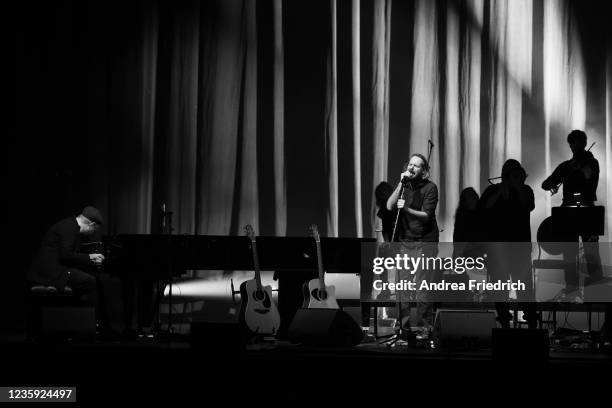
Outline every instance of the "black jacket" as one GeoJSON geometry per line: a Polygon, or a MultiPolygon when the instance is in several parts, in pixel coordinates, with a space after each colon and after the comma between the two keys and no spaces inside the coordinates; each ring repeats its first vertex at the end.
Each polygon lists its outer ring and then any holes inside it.
{"type": "Polygon", "coordinates": [[[527,185],[521,185],[522,192],[526,195],[527,199],[525,203],[521,203],[518,191],[510,187],[510,193],[508,199],[500,197],[487,209],[487,202],[498,194],[503,185],[495,184],[487,187],[483,193],[478,204],[479,212],[482,216],[482,237],[485,242],[531,242],[530,213],[535,209],[535,202],[533,190],[527,185]]]}
{"type": "Polygon", "coordinates": [[[542,184],[542,188],[549,190],[560,183],[563,183],[563,205],[572,205],[574,201],[574,193],[580,193],[583,204],[591,205],[597,200],[596,193],[599,176],[599,164],[591,152],[585,151],[577,154],[570,160],[561,163],[547,179],[542,184]]]}
{"type": "Polygon", "coordinates": [[[391,211],[387,210],[386,206],[381,206],[377,212],[377,216],[381,219],[382,225],[382,235],[385,242],[390,242],[394,227],[395,223],[395,217],[396,211],[391,211]]]}
{"type": "Polygon", "coordinates": [[[34,283],[43,284],[62,288],[66,285],[68,278],[67,272],[71,267],[81,269],[89,267],[93,264],[90,259],[88,254],[78,253],[81,242],[78,223],[74,217],[70,217],[62,220],[53,225],[45,234],[28,272],[28,280],[34,283]]]}

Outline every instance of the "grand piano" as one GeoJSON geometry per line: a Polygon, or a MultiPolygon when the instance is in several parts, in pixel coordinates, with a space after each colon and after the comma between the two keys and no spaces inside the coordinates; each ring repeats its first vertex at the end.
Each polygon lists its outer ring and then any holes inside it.
{"type": "MultiPolygon", "coordinates": [[[[137,234],[122,234],[114,237],[108,237],[105,242],[107,250],[107,272],[135,282],[161,282],[166,283],[190,270],[253,270],[253,259],[250,239],[245,236],[175,235],[153,234],[149,235],[137,234]]],[[[301,286],[303,282],[316,277],[317,273],[316,244],[312,237],[274,237],[258,236],[257,241],[260,269],[275,272],[279,290],[278,297],[279,308],[283,322],[289,322],[302,301],[301,286]]],[[[375,242],[375,238],[329,238],[321,237],[321,244],[323,267],[328,273],[347,273],[356,274],[361,272],[361,258],[362,244],[375,242]]]]}
{"type": "MultiPolygon", "coordinates": [[[[245,236],[168,235],[121,234],[106,240],[110,270],[118,274],[128,274],[133,277],[162,279],[183,274],[187,270],[253,270],[253,260],[250,239],[245,236]]],[[[286,271],[316,270],[317,266],[315,241],[309,237],[262,237],[257,237],[257,246],[261,270],[286,271]]],[[[374,238],[328,238],[322,237],[321,242],[324,269],[328,272],[339,273],[359,273],[360,266],[362,243],[375,242],[374,238]]]]}

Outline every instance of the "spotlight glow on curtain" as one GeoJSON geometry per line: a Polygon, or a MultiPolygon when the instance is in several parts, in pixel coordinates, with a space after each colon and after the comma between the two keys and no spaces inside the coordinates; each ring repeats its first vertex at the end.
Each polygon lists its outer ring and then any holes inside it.
{"type": "Polygon", "coordinates": [[[480,170],[480,129],[481,77],[482,67],[481,54],[482,50],[480,28],[482,24],[484,9],[484,0],[471,0],[466,3],[471,17],[479,25],[475,27],[468,24],[459,28],[465,32],[465,41],[459,61],[460,67],[460,98],[462,142],[461,185],[461,189],[468,187],[479,186],[480,170]]]}
{"type": "MultiPolygon", "coordinates": [[[[200,3],[189,7],[209,8],[178,14],[173,22],[169,79],[156,77],[158,30],[146,28],[143,58],[143,70],[142,125],[143,149],[138,159],[144,165],[152,160],[153,139],[165,132],[167,152],[163,191],[177,215],[179,233],[232,234],[244,223],[270,225],[276,235],[286,235],[290,213],[292,234],[300,223],[327,222],[327,236],[375,236],[375,216],[370,225],[361,225],[364,213],[375,209],[373,189],[381,180],[394,180],[398,175],[387,175],[388,169],[398,169],[400,153],[389,151],[391,145],[404,151],[427,153],[429,139],[435,144],[432,160],[432,178],[440,188],[439,220],[442,242],[451,240],[453,216],[462,189],[470,186],[481,192],[483,176],[498,176],[506,158],[520,159],[526,142],[541,141],[544,160],[527,170],[536,175],[528,180],[536,193],[536,207],[549,209],[552,201],[538,188],[541,178],[568,155],[564,136],[573,128],[585,128],[586,106],[585,70],[577,32],[578,25],[567,0],[536,3],[531,0],[467,0],[462,2],[417,0],[392,11],[392,0],[352,1],[349,8],[335,0],[318,3],[308,16],[329,29],[309,32],[322,35],[309,41],[292,27],[304,11],[295,5],[276,0],[265,6],[246,0],[216,1],[213,6],[200,3]],[[303,217],[303,202],[287,194],[288,185],[298,192],[310,166],[317,166],[308,186],[317,209],[303,217]],[[287,118],[312,119],[308,143],[285,131],[287,118]],[[534,117],[540,115],[543,123],[536,131],[543,134],[523,134],[526,109],[534,117]],[[355,207],[340,211],[350,201],[339,192],[352,181],[355,207]],[[155,100],[156,86],[169,83],[169,103],[155,100]],[[296,144],[308,149],[308,156],[291,155],[291,167],[287,167],[287,153],[296,144]],[[405,17],[411,26],[391,28],[392,15],[405,17]],[[168,121],[160,129],[154,116],[166,106],[168,121]],[[390,105],[405,116],[391,127],[390,105]],[[263,134],[256,132],[269,115],[270,125],[263,134]],[[263,221],[261,205],[274,205],[274,211],[268,211],[263,221]],[[262,182],[274,185],[268,191],[258,190],[262,182]],[[543,28],[541,40],[533,32],[540,24],[543,28]],[[295,41],[306,49],[296,51],[289,42],[295,41]],[[542,52],[542,70],[533,61],[542,52]],[[204,22],[199,20],[210,11],[215,16],[204,22]],[[269,38],[259,36],[272,24],[269,38]],[[535,22],[534,3],[542,13],[535,22]],[[270,72],[269,84],[258,81],[270,72]],[[258,24],[263,11],[269,20],[258,24]],[[338,126],[352,126],[352,133],[338,126]],[[270,96],[262,103],[262,93],[270,96]]],[[[150,232],[152,176],[143,166],[137,194],[146,211],[135,230],[150,232]]],[[[150,16],[152,26],[160,24],[150,16]]],[[[293,130],[301,124],[291,121],[293,130]]]]}
{"type": "MultiPolygon", "coordinates": [[[[391,0],[374,0],[372,53],[373,57],[373,85],[372,89],[373,111],[373,162],[372,170],[375,183],[382,180],[387,180],[387,169],[389,138],[389,84],[390,80],[389,71],[389,52],[391,32],[391,0]]],[[[371,236],[376,229],[376,219],[372,213],[371,236]]],[[[371,208],[375,208],[373,195],[371,208]]]]}
{"type": "Polygon", "coordinates": [[[338,231],[338,127],[338,98],[337,57],[337,7],[336,0],[331,0],[331,42],[328,54],[327,69],[327,79],[326,116],[325,120],[326,124],[326,167],[328,179],[329,205],[327,209],[327,235],[331,237],[338,237],[338,231]]]}
{"type": "Polygon", "coordinates": [[[391,0],[375,0],[374,5],[373,60],[373,85],[374,137],[374,180],[387,180],[387,168],[386,163],[388,152],[389,91],[389,46],[391,30],[390,24],[391,4],[391,0]]]}
{"type": "Polygon", "coordinates": [[[283,37],[282,0],[274,0],[273,7],[274,39],[274,45],[273,70],[274,74],[273,87],[273,113],[274,121],[273,130],[274,136],[273,140],[274,152],[274,177],[275,228],[276,236],[282,236],[286,235],[287,225],[287,214],[286,179],[284,155],[285,142],[284,141],[284,64],[283,37]]]}
{"type": "MultiPolygon", "coordinates": [[[[606,153],[606,163],[612,163],[612,45],[608,45],[606,64],[606,135],[605,139],[606,153]]],[[[606,167],[606,181],[607,203],[612,203],[612,190],[611,186],[612,176],[612,166],[608,165],[606,167]]],[[[608,209],[607,213],[608,239],[609,241],[612,236],[612,212],[608,209]]]]}
{"type": "Polygon", "coordinates": [[[192,234],[196,232],[196,217],[197,157],[198,135],[197,128],[198,84],[199,32],[199,13],[177,13],[174,17],[174,36],[170,78],[170,101],[168,115],[168,133],[181,135],[181,138],[174,138],[169,141],[164,159],[165,171],[167,176],[166,190],[164,195],[167,208],[172,209],[174,214],[173,224],[180,232],[192,234]]]}
{"type": "Polygon", "coordinates": [[[249,1],[245,3],[245,13],[244,17],[246,29],[243,35],[247,37],[243,41],[246,45],[243,90],[242,151],[242,158],[237,159],[242,161],[242,170],[240,192],[240,211],[238,221],[239,228],[250,223],[256,231],[259,231],[258,171],[257,150],[257,32],[255,2],[249,1]]]}
{"type": "Polygon", "coordinates": [[[492,104],[490,109],[489,174],[500,174],[502,165],[508,157],[521,161],[521,131],[522,93],[530,94],[531,87],[532,4],[531,0],[518,0],[509,2],[502,0],[491,2],[490,16],[491,42],[493,53],[493,72],[491,88],[493,93],[492,104]]]}
{"type": "Polygon", "coordinates": [[[158,79],[157,74],[159,35],[159,17],[157,7],[153,7],[142,23],[142,35],[139,42],[140,48],[135,66],[140,75],[137,84],[139,95],[135,112],[136,120],[135,132],[129,136],[137,139],[138,150],[133,151],[129,140],[121,140],[119,145],[113,147],[119,150],[126,148],[132,151],[130,160],[137,163],[135,173],[125,171],[128,166],[117,169],[120,174],[117,183],[119,189],[122,193],[115,202],[110,201],[109,210],[109,218],[113,219],[109,231],[114,234],[121,232],[128,233],[152,233],[152,217],[154,178],[154,151],[156,132],[156,101],[158,88],[157,83],[158,79]]]}
{"type": "MultiPolygon", "coordinates": [[[[570,11],[569,2],[565,0],[559,1],[548,1],[544,3],[544,93],[545,115],[545,146],[546,174],[550,174],[553,168],[560,162],[567,159],[568,151],[565,137],[571,129],[584,129],[586,120],[586,82],[576,23],[570,11]]],[[[560,204],[561,193],[552,199],[550,195],[546,194],[544,203],[549,215],[551,206],[560,204]]]]}
{"type": "MultiPolygon", "coordinates": [[[[424,0],[416,0],[415,5],[414,46],[414,62],[412,86],[412,104],[410,137],[409,141],[411,154],[416,153],[427,154],[427,141],[431,140],[437,146],[438,142],[440,120],[439,84],[440,78],[440,68],[438,54],[438,39],[437,30],[438,18],[435,2],[424,0]]],[[[430,164],[437,167],[439,163],[437,159],[439,150],[434,150],[430,164]]],[[[439,185],[440,181],[439,170],[434,170],[432,179],[439,185]]]]}
{"type": "Polygon", "coordinates": [[[235,186],[236,164],[241,158],[237,157],[237,142],[241,88],[243,82],[244,52],[244,36],[240,35],[243,24],[243,3],[237,0],[215,2],[219,9],[218,22],[209,43],[212,48],[209,54],[212,58],[209,79],[205,86],[210,99],[209,111],[205,109],[203,121],[208,129],[204,135],[203,152],[203,178],[201,194],[202,214],[200,230],[202,234],[228,235],[230,231],[233,203],[237,198],[236,193],[240,186],[235,186]]]}
{"type": "Polygon", "coordinates": [[[354,167],[353,165],[355,191],[354,195],[356,232],[357,236],[363,236],[363,220],[362,191],[361,152],[361,73],[360,66],[361,62],[360,41],[360,0],[352,0],[351,17],[351,36],[352,44],[351,48],[352,66],[352,89],[353,105],[352,109],[353,119],[353,155],[354,167]]]}

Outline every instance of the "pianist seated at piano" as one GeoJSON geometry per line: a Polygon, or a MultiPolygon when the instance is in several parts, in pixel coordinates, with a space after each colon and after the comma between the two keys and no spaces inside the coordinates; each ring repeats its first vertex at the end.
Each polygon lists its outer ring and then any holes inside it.
{"type": "Polygon", "coordinates": [[[78,216],[67,217],[59,221],[49,228],[43,237],[27,275],[29,286],[43,285],[49,287],[53,287],[58,291],[70,291],[86,303],[96,307],[98,302],[97,289],[97,281],[93,271],[97,265],[101,265],[104,259],[103,253],[80,253],[81,243],[81,238],[95,233],[104,222],[103,218],[99,210],[91,206],[86,206],[78,216]]]}

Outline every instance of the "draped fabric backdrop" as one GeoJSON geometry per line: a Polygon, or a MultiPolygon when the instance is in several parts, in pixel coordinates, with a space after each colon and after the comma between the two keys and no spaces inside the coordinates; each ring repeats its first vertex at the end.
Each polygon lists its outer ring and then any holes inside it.
{"type": "MultiPolygon", "coordinates": [[[[15,71],[9,82],[14,94],[5,154],[9,177],[8,192],[9,259],[6,303],[23,293],[25,271],[44,231],[61,217],[77,213],[85,205],[97,205],[107,218],[103,233],[159,233],[162,207],[172,212],[174,233],[238,235],[249,222],[260,235],[303,236],[314,222],[324,236],[376,237],[374,189],[383,179],[395,184],[410,153],[431,153],[431,176],[440,188],[438,215],[442,241],[452,239],[454,214],[462,189],[471,186],[481,193],[491,177],[499,176],[506,158],[521,160],[537,199],[531,221],[534,241],[538,225],[562,199],[540,190],[541,182],[559,162],[571,156],[565,137],[574,127],[586,130],[602,169],[598,192],[599,204],[612,203],[612,114],[612,54],[607,1],[556,0],[294,0],[124,1],[89,2],[61,0],[52,2],[10,4],[6,11],[15,71]]],[[[607,210],[606,242],[612,231],[612,212],[607,210]]]]}
{"type": "MultiPolygon", "coordinates": [[[[17,130],[14,166],[22,180],[16,188],[26,205],[14,206],[17,216],[27,218],[37,203],[48,202],[34,231],[41,232],[59,216],[75,212],[86,202],[101,207],[108,218],[106,233],[158,233],[162,203],[173,213],[174,233],[239,235],[248,222],[262,235],[304,235],[312,222],[327,236],[375,236],[376,223],[373,190],[384,179],[395,184],[410,153],[427,153],[431,141],[431,175],[441,191],[438,212],[443,241],[451,241],[454,213],[462,189],[472,186],[480,193],[509,157],[521,160],[529,175],[527,181],[536,193],[537,208],[532,217],[532,231],[561,199],[544,192],[538,186],[557,164],[571,155],[564,138],[572,128],[585,129],[601,166],[599,204],[607,205],[612,196],[609,185],[611,99],[610,42],[601,3],[523,0],[359,0],[345,1],[221,0],[202,2],[191,0],[174,4],[166,1],[97,4],[69,2],[16,11],[17,119],[24,123],[17,130]]],[[[28,245],[39,238],[25,238],[28,245]]]]}

